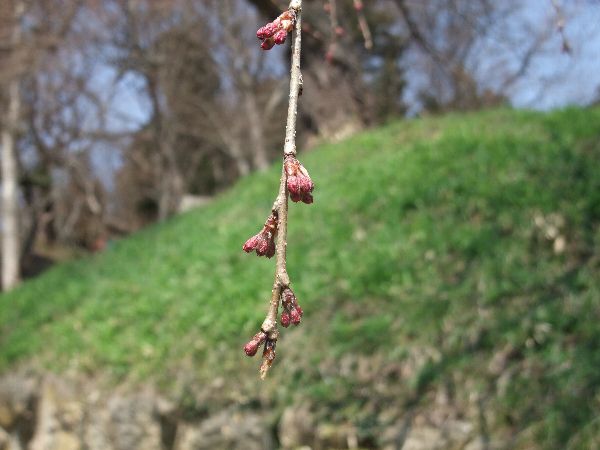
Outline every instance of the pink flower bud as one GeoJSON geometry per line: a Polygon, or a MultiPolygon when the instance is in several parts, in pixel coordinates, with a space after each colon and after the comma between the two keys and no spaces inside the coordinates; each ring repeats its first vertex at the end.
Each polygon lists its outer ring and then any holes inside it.
{"type": "Polygon", "coordinates": [[[301,321],[301,315],[296,307],[291,310],[290,317],[291,315],[291,321],[294,325],[298,325],[301,321]]]}
{"type": "Polygon", "coordinates": [[[299,182],[298,177],[294,176],[288,176],[287,182],[287,186],[290,193],[293,194],[299,194],[300,192],[300,186],[299,182]]]}
{"type": "Polygon", "coordinates": [[[284,43],[285,43],[287,35],[287,31],[283,29],[279,31],[274,35],[274,40],[275,44],[280,45],[281,45],[284,43]]]}
{"type": "Polygon", "coordinates": [[[290,199],[294,202],[302,201],[305,203],[309,204],[313,202],[312,192],[314,188],[314,184],[308,172],[292,154],[285,157],[284,166],[287,178],[287,185],[290,195],[290,199]]]}
{"type": "Polygon", "coordinates": [[[258,256],[264,256],[271,258],[275,253],[276,248],[275,243],[275,238],[277,234],[277,228],[278,222],[276,214],[271,214],[267,219],[260,233],[248,239],[243,246],[243,250],[248,253],[255,251],[258,256]]]}
{"type": "Polygon", "coordinates": [[[262,42],[261,44],[261,48],[264,50],[270,50],[275,44],[275,42],[273,38],[271,37],[262,42]]]}
{"type": "Polygon", "coordinates": [[[283,307],[287,310],[290,310],[292,306],[293,306],[297,303],[295,295],[292,290],[288,287],[287,287],[282,290],[281,296],[282,302],[283,307]]]}
{"type": "Polygon", "coordinates": [[[262,40],[261,47],[264,50],[270,50],[275,44],[280,45],[286,41],[287,33],[292,31],[294,28],[296,20],[296,15],[295,10],[291,9],[283,12],[278,18],[262,27],[257,32],[257,37],[262,40]]]}
{"type": "Polygon", "coordinates": [[[247,356],[254,356],[256,353],[259,347],[267,338],[267,334],[261,330],[244,346],[244,350],[247,356]]]}
{"type": "Polygon", "coordinates": [[[275,35],[275,34],[279,29],[279,25],[274,23],[275,22],[271,22],[262,27],[258,29],[257,33],[257,37],[262,40],[268,39],[269,38],[275,35]]]}
{"type": "Polygon", "coordinates": [[[243,246],[243,250],[248,253],[252,251],[258,246],[260,239],[260,234],[256,234],[258,235],[253,236],[247,240],[243,246]]]}
{"type": "Polygon", "coordinates": [[[280,322],[282,326],[286,328],[289,327],[291,320],[290,314],[289,313],[284,311],[283,313],[282,311],[280,322]]]}

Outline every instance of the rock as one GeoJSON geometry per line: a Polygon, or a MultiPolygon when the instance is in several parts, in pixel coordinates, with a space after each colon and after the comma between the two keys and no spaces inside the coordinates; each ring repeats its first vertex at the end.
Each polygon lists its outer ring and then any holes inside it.
{"type": "Polygon", "coordinates": [[[297,448],[304,445],[310,446],[313,445],[315,439],[314,430],[314,418],[308,407],[304,406],[298,407],[287,407],[283,413],[279,425],[278,432],[280,443],[283,448],[297,448]]]}
{"type": "Polygon", "coordinates": [[[3,376],[0,380],[0,425],[4,430],[9,431],[13,428],[20,419],[30,419],[33,412],[33,404],[35,400],[35,393],[37,389],[37,381],[35,378],[19,374],[3,376]]]}
{"type": "Polygon", "coordinates": [[[81,448],[81,443],[77,435],[83,423],[83,405],[80,399],[80,393],[72,383],[52,377],[48,377],[42,383],[37,413],[37,420],[34,437],[30,444],[30,450],[77,450],[81,448]]]}
{"type": "Polygon", "coordinates": [[[233,411],[224,411],[201,422],[180,424],[178,427],[173,450],[199,450],[221,448],[244,450],[260,450],[274,448],[268,424],[257,414],[237,412],[233,411]]]}
{"type": "Polygon", "coordinates": [[[130,396],[114,396],[109,399],[107,406],[109,423],[105,425],[111,437],[112,447],[116,450],[144,449],[149,450],[161,450],[161,428],[155,413],[155,402],[154,393],[146,392],[130,396]]]}

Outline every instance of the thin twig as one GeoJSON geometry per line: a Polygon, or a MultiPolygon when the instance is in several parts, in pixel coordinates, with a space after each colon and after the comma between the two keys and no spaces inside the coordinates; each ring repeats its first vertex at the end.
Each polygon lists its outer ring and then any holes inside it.
{"type": "Polygon", "coordinates": [[[365,49],[370,50],[373,46],[373,41],[371,32],[367,21],[365,15],[362,2],[361,0],[354,0],[354,6],[357,13],[358,21],[361,32],[363,36],[365,49]]]}
{"type": "MultiPolygon", "coordinates": [[[[268,312],[260,329],[267,334],[269,340],[277,341],[279,334],[277,327],[277,318],[282,288],[288,287],[290,282],[286,267],[287,224],[288,216],[288,201],[287,178],[285,167],[282,167],[279,191],[271,211],[277,216],[278,220],[276,248],[276,264],[275,277],[268,312]]],[[[301,16],[302,0],[292,0],[289,7],[295,11],[296,17],[291,63],[290,86],[289,103],[283,156],[296,156],[296,131],[298,100],[301,84],[300,58],[301,52],[301,16]]],[[[265,378],[270,367],[270,362],[264,357],[260,370],[261,379],[265,378]]]]}

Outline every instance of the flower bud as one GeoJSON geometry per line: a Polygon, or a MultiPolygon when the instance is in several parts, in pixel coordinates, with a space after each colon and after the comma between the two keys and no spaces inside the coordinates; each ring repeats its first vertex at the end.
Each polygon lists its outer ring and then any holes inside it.
{"type": "Polygon", "coordinates": [[[290,194],[290,199],[294,202],[302,201],[303,202],[309,204],[313,202],[312,192],[314,188],[314,184],[306,168],[292,155],[285,156],[284,166],[287,178],[287,187],[290,194]]]}
{"type": "Polygon", "coordinates": [[[258,29],[256,37],[262,41],[261,46],[262,50],[270,50],[275,44],[280,45],[286,42],[287,33],[292,32],[296,22],[296,15],[295,10],[291,9],[284,12],[272,22],[269,23],[258,29]]]}
{"type": "Polygon", "coordinates": [[[243,246],[243,250],[248,253],[255,249],[259,244],[260,238],[261,240],[261,235],[257,234],[248,239],[243,246]]]}
{"type": "Polygon", "coordinates": [[[275,44],[275,40],[271,37],[262,42],[261,44],[261,48],[264,50],[270,50],[275,44]]]}
{"type": "Polygon", "coordinates": [[[255,251],[258,256],[264,256],[271,258],[275,253],[275,238],[277,234],[277,228],[278,222],[276,214],[271,214],[267,219],[261,231],[247,240],[243,246],[243,250],[248,253],[255,251]]]}
{"type": "Polygon", "coordinates": [[[268,39],[269,38],[275,35],[275,33],[279,30],[279,26],[273,22],[271,22],[262,27],[258,29],[257,33],[257,37],[262,40],[268,39]]]}
{"type": "Polygon", "coordinates": [[[294,325],[298,325],[301,321],[301,315],[297,308],[296,309],[295,307],[291,309],[290,317],[291,315],[291,321],[294,325]]]}
{"type": "Polygon", "coordinates": [[[285,312],[282,312],[280,321],[281,325],[285,328],[289,327],[291,320],[290,314],[288,312],[284,311],[285,312]]]}
{"type": "Polygon", "coordinates": [[[244,346],[244,350],[247,356],[254,356],[257,352],[257,351],[260,346],[267,338],[267,334],[261,330],[244,346]]]}
{"type": "Polygon", "coordinates": [[[279,31],[273,36],[275,44],[280,45],[281,45],[284,43],[285,43],[287,35],[287,31],[283,29],[279,31]]]}

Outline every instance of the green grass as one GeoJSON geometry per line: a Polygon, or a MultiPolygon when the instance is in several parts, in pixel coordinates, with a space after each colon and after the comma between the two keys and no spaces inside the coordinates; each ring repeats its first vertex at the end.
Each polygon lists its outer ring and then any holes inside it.
{"type": "MultiPolygon", "coordinates": [[[[435,389],[453,379],[458,392],[478,391],[494,412],[494,430],[511,435],[522,430],[525,441],[514,441],[514,449],[534,441],[547,448],[582,448],[600,437],[596,417],[600,399],[600,109],[573,109],[547,114],[504,110],[396,123],[334,145],[324,145],[301,158],[317,184],[313,206],[291,204],[288,250],[288,269],[305,315],[301,327],[283,332],[276,363],[261,395],[256,393],[256,359],[245,359],[240,347],[257,330],[266,310],[273,274],[273,262],[242,253],[240,245],[262,225],[274,198],[280,168],[246,178],[210,205],[119,242],[103,254],[62,265],[0,298],[0,370],[6,371],[20,364],[34,364],[51,370],[109,374],[113,380],[154,381],[165,388],[206,383],[220,376],[232,390],[221,397],[268,395],[281,408],[292,396],[304,396],[328,414],[328,421],[354,421],[361,436],[376,436],[373,379],[381,376],[390,390],[379,401],[393,394],[400,406],[426,408],[435,389]],[[490,363],[501,350],[508,354],[502,374],[510,374],[505,388],[498,388],[499,374],[490,369],[490,363]],[[409,379],[397,380],[382,373],[396,366],[413,366],[409,379]],[[365,358],[382,371],[362,379],[359,365],[365,358]],[[563,251],[556,251],[556,236],[565,243],[563,251]],[[338,367],[348,361],[348,374],[338,367]]],[[[456,407],[467,409],[466,399],[456,407]]]]}

